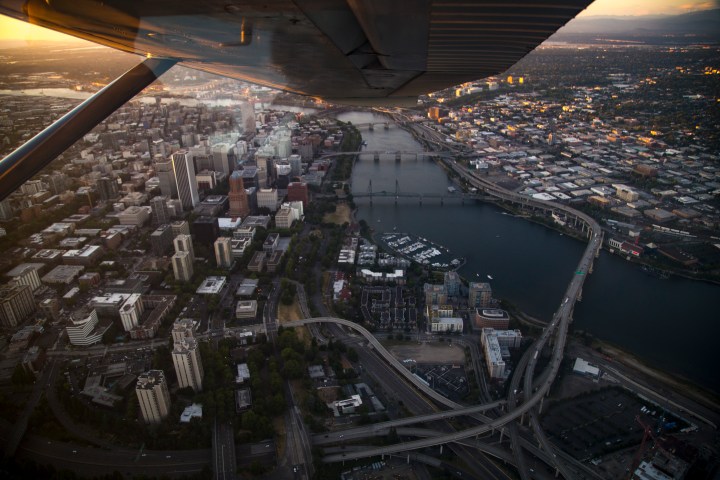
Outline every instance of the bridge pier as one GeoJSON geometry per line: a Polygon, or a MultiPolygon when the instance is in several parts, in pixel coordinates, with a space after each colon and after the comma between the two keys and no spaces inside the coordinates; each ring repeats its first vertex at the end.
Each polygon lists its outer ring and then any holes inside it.
{"type": "Polygon", "coordinates": [[[423,202],[423,198],[421,194],[419,197],[419,205],[422,206],[423,202]]]}
{"type": "Polygon", "coordinates": [[[396,162],[400,162],[402,158],[401,153],[400,154],[399,152],[395,154],[395,160],[396,162]]]}
{"type": "Polygon", "coordinates": [[[375,162],[379,162],[380,158],[380,154],[377,152],[375,153],[374,154],[374,160],[375,162]]]}
{"type": "Polygon", "coordinates": [[[384,125],[384,129],[387,130],[389,129],[389,122],[385,122],[384,125]]]}
{"type": "Polygon", "coordinates": [[[370,123],[368,126],[369,130],[370,131],[374,131],[374,124],[370,123]]]}
{"type": "Polygon", "coordinates": [[[442,207],[444,204],[444,196],[441,196],[440,199],[440,203],[442,207]]]}

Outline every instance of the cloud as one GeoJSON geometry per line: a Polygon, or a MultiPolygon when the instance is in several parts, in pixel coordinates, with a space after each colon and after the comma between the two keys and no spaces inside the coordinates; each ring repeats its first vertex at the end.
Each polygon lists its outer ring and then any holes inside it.
{"type": "Polygon", "coordinates": [[[678,6],[678,10],[679,9],[685,12],[698,11],[711,9],[716,8],[720,5],[720,2],[717,0],[715,1],[696,2],[683,4],[678,6]]]}

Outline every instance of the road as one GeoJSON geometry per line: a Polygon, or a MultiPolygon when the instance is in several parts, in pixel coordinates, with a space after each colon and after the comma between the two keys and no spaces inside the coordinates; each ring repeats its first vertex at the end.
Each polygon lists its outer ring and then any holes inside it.
{"type": "Polygon", "coordinates": [[[25,434],[30,416],[39,402],[42,395],[45,389],[52,387],[54,378],[54,373],[57,366],[55,361],[49,361],[42,371],[40,376],[36,379],[34,388],[24,408],[17,419],[11,434],[8,438],[4,448],[5,457],[13,457],[25,434]]]}
{"type": "Polygon", "coordinates": [[[216,418],[213,426],[212,451],[213,456],[212,463],[215,480],[235,480],[237,465],[235,450],[234,431],[231,423],[221,421],[216,418]]]}

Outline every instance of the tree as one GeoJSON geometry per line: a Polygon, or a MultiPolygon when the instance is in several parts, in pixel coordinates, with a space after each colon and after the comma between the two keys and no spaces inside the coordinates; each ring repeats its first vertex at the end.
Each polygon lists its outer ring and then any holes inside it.
{"type": "Polygon", "coordinates": [[[284,363],[283,373],[286,379],[297,379],[301,377],[303,373],[302,366],[300,362],[294,359],[290,359],[284,363]]]}
{"type": "Polygon", "coordinates": [[[34,374],[26,370],[21,364],[17,364],[15,368],[11,377],[11,382],[15,385],[24,385],[29,384],[34,382],[35,378],[34,374]]]}

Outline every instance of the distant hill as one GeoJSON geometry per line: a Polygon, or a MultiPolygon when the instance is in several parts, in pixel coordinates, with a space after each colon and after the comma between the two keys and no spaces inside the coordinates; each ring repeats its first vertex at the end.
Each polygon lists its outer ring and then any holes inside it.
{"type": "Polygon", "coordinates": [[[581,41],[602,38],[613,40],[619,40],[640,41],[648,43],[684,43],[707,42],[716,43],[720,42],[720,8],[677,15],[625,16],[597,16],[575,18],[550,38],[554,41],[581,41]]]}

